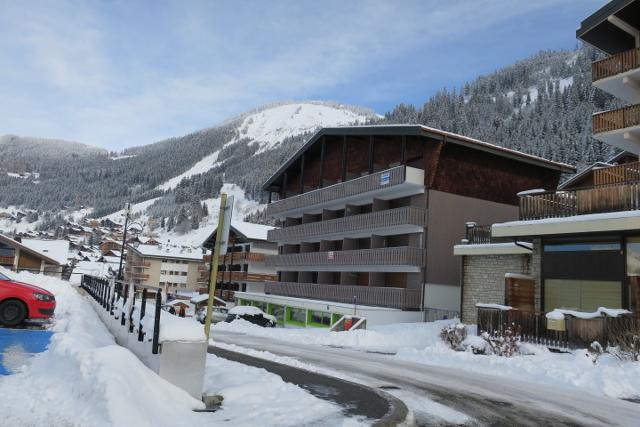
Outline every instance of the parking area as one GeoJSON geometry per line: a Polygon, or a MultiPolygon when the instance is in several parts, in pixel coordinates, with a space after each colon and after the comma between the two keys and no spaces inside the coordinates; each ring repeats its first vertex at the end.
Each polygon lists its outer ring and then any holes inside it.
{"type": "Polygon", "coordinates": [[[50,330],[44,329],[40,326],[28,325],[18,328],[8,328],[0,327],[0,376],[5,375],[10,375],[26,363],[30,357],[37,353],[45,351],[49,345],[52,334],[50,330]]]}

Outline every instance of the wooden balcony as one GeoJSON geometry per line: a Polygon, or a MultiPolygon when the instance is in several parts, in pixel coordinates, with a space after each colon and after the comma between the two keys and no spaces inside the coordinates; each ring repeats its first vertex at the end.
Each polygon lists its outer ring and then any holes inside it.
{"type": "Polygon", "coordinates": [[[217,278],[219,282],[220,281],[229,282],[227,281],[242,282],[260,282],[273,281],[277,280],[278,275],[272,274],[263,274],[235,271],[230,272],[226,271],[227,272],[218,272],[217,278]]]}
{"type": "Polygon", "coordinates": [[[619,130],[640,125],[640,105],[633,105],[613,110],[597,113],[593,115],[592,123],[593,125],[593,135],[606,132],[619,130]]]}
{"type": "Polygon", "coordinates": [[[286,198],[270,203],[267,207],[267,215],[275,217],[300,216],[303,212],[320,212],[324,208],[336,208],[345,203],[356,203],[360,199],[365,199],[375,193],[378,198],[399,198],[424,191],[424,170],[403,166],[398,166],[387,170],[374,173],[347,181],[286,198]]]}
{"type": "Polygon", "coordinates": [[[605,167],[593,170],[594,178],[594,183],[596,186],[603,185],[634,182],[640,180],[640,162],[632,162],[624,164],[609,167],[605,167]]]}
{"type": "Polygon", "coordinates": [[[138,263],[127,265],[127,268],[135,268],[137,269],[150,268],[151,266],[150,262],[141,262],[143,263],[138,263]]]}
{"type": "Polygon", "coordinates": [[[264,253],[252,252],[235,252],[231,253],[228,253],[220,257],[219,262],[222,264],[226,264],[245,261],[250,262],[264,262],[266,256],[264,253]]]}
{"type": "Polygon", "coordinates": [[[7,266],[13,266],[15,258],[13,256],[9,257],[5,256],[0,256],[0,265],[7,266]]]}
{"type": "Polygon", "coordinates": [[[616,54],[592,63],[592,81],[595,82],[602,79],[620,74],[640,67],[640,49],[636,48],[616,54]]]}
{"type": "Polygon", "coordinates": [[[130,279],[143,280],[148,280],[149,278],[149,274],[139,272],[127,271],[126,270],[126,274],[130,279]]]}
{"type": "Polygon", "coordinates": [[[267,282],[265,286],[265,293],[269,294],[292,297],[305,298],[351,304],[354,304],[354,296],[357,305],[377,306],[407,310],[415,310],[420,309],[420,291],[401,288],[387,287],[359,286],[282,282],[267,282]]]}
{"type": "Polygon", "coordinates": [[[555,218],[597,213],[618,212],[636,210],[640,210],[640,181],[605,185],[572,190],[544,192],[520,196],[520,220],[535,220],[549,218],[555,218]]]}
{"type": "Polygon", "coordinates": [[[327,252],[315,252],[275,255],[266,257],[265,265],[284,271],[361,271],[416,272],[424,265],[424,252],[421,248],[409,247],[391,247],[385,248],[351,250],[327,252]]]}
{"type": "Polygon", "coordinates": [[[361,237],[372,233],[381,235],[388,234],[401,234],[418,231],[427,225],[427,210],[408,206],[399,208],[356,215],[335,219],[270,230],[268,234],[268,240],[278,242],[299,242],[303,240],[309,242],[336,237],[361,237]],[[384,228],[390,232],[385,233],[384,228]]]}

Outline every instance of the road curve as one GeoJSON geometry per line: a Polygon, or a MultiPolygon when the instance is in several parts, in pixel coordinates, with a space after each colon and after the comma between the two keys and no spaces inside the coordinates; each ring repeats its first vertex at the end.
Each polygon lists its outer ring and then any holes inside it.
{"type": "Polygon", "coordinates": [[[225,359],[261,368],[280,376],[285,381],[297,385],[322,399],[331,401],[343,407],[346,416],[362,417],[375,421],[371,424],[376,427],[391,427],[406,422],[408,415],[408,409],[404,403],[390,394],[376,390],[364,385],[325,375],[250,356],[240,353],[209,345],[208,352],[225,359]]]}
{"type": "Polygon", "coordinates": [[[292,357],[304,363],[317,366],[329,371],[338,371],[341,375],[375,388],[398,388],[417,394],[426,395],[430,399],[473,417],[480,425],[503,426],[554,426],[558,425],[573,426],[577,425],[598,426],[640,426],[640,404],[605,397],[578,391],[572,388],[530,383],[505,377],[498,377],[400,360],[386,355],[334,347],[300,344],[230,332],[215,331],[212,337],[214,341],[272,353],[281,356],[292,357]]]}

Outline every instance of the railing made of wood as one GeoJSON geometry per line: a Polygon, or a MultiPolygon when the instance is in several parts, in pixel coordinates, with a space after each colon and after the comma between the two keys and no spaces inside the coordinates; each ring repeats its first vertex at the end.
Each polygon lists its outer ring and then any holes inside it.
{"type": "Polygon", "coordinates": [[[149,279],[149,274],[143,273],[139,273],[130,271],[126,271],[127,275],[132,279],[146,280],[149,279]]]}
{"type": "Polygon", "coordinates": [[[615,54],[601,60],[592,63],[592,81],[596,81],[601,79],[619,74],[640,67],[640,48],[635,48],[630,50],[615,54]]]}
{"type": "Polygon", "coordinates": [[[601,185],[632,182],[640,181],[640,162],[631,162],[629,163],[595,169],[593,170],[594,176],[594,183],[596,186],[601,185]]]}
{"type": "Polygon", "coordinates": [[[219,262],[225,264],[238,261],[264,262],[266,256],[264,253],[252,252],[234,252],[232,253],[228,253],[224,255],[220,256],[219,262]]]}
{"type": "Polygon", "coordinates": [[[406,174],[406,170],[405,166],[398,166],[393,168],[343,182],[290,197],[270,203],[267,207],[266,216],[273,216],[294,209],[301,209],[305,207],[329,202],[338,199],[365,193],[375,190],[401,184],[405,181],[406,174]],[[389,174],[388,180],[381,177],[385,174],[389,174]]]}
{"type": "Polygon", "coordinates": [[[273,229],[268,232],[268,241],[279,241],[300,240],[304,238],[323,236],[329,234],[346,233],[364,230],[397,226],[409,224],[424,227],[427,225],[427,210],[408,206],[393,209],[361,214],[340,218],[317,222],[298,225],[279,229],[273,229]]]}
{"type": "Polygon", "coordinates": [[[519,200],[520,210],[520,220],[532,220],[573,216],[586,214],[616,212],[636,210],[640,210],[640,181],[630,183],[603,185],[580,189],[522,195],[519,200]]]}
{"type": "Polygon", "coordinates": [[[15,257],[12,257],[0,256],[0,265],[13,265],[14,263],[15,257]]]}
{"type": "Polygon", "coordinates": [[[265,265],[269,267],[321,266],[338,265],[376,265],[380,266],[403,265],[408,265],[421,267],[423,264],[424,252],[422,249],[413,247],[391,247],[387,248],[365,249],[327,252],[315,252],[291,254],[273,255],[266,258],[265,265]]]}
{"type": "Polygon", "coordinates": [[[277,280],[278,275],[272,274],[264,274],[244,272],[234,271],[230,272],[226,271],[227,272],[218,272],[217,279],[220,281],[245,281],[258,282],[273,281],[277,280]]]}
{"type": "Polygon", "coordinates": [[[130,267],[133,268],[150,268],[151,265],[150,262],[142,262],[144,263],[139,263],[131,264],[130,267]]]}
{"type": "Polygon", "coordinates": [[[400,309],[420,309],[420,291],[401,288],[387,287],[359,286],[303,283],[285,282],[267,282],[265,286],[265,293],[269,294],[293,297],[309,298],[343,303],[354,304],[354,297],[357,305],[364,305],[386,307],[400,309]]]}
{"type": "Polygon", "coordinates": [[[640,125],[640,104],[637,104],[594,114],[592,117],[593,135],[594,134],[623,129],[628,127],[640,125]]]}

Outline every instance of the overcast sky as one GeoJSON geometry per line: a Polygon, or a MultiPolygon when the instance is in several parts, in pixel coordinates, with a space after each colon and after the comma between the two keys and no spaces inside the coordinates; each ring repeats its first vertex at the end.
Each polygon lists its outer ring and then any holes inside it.
{"type": "Polygon", "coordinates": [[[576,47],[575,31],[581,20],[604,4],[605,0],[535,0],[297,1],[63,1],[0,0],[0,133],[75,140],[115,150],[148,143],[208,127],[244,111],[273,101],[318,99],[367,106],[382,114],[401,102],[420,104],[439,89],[457,87],[465,82],[541,50],[576,47]]]}

